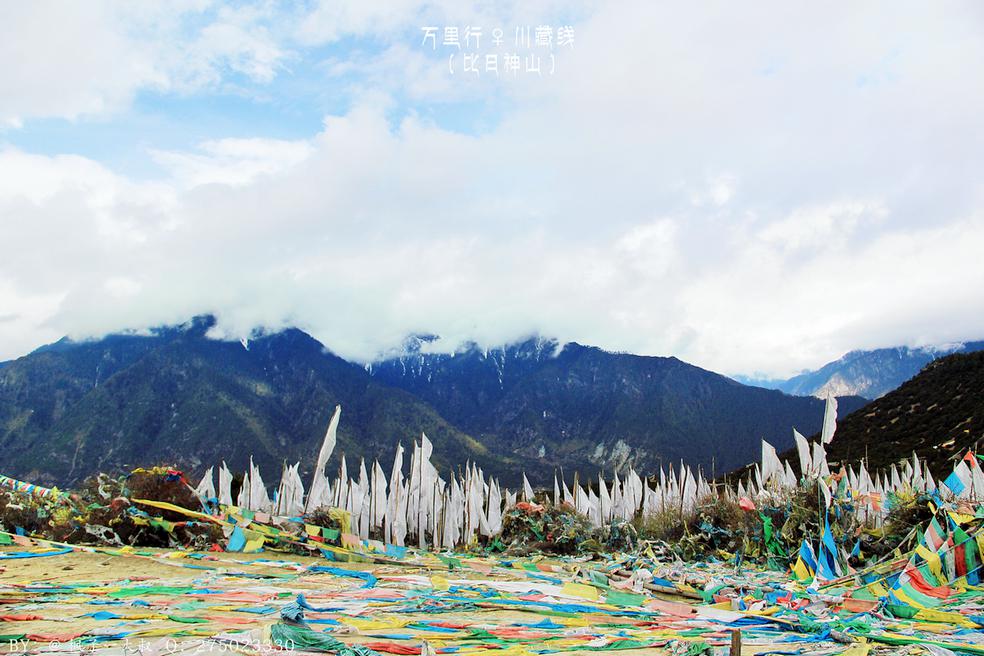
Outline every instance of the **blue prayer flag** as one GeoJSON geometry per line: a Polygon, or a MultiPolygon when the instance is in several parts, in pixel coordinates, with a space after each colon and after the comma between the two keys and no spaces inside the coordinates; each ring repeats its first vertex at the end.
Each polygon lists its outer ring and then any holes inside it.
{"type": "Polygon", "coordinates": [[[960,479],[955,470],[942,482],[956,495],[959,495],[965,488],[964,484],[960,479]]]}

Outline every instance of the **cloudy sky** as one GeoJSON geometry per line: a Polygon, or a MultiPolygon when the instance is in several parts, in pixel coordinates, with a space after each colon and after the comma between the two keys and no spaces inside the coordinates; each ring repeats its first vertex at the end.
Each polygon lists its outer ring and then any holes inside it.
{"type": "Polygon", "coordinates": [[[490,346],[536,333],[624,351],[677,357],[721,372],[784,375],[821,364],[851,349],[984,339],[984,4],[973,2],[872,2],[839,7],[812,2],[458,2],[334,0],[300,5],[272,2],[226,6],[205,0],[168,3],[4,3],[0,20],[0,361],[67,334],[82,337],[185,320],[198,313],[215,312],[223,335],[237,338],[257,327],[301,326],[343,356],[365,361],[398,345],[409,332],[438,333],[447,349],[468,338],[490,346]],[[445,43],[445,27],[458,27],[461,49],[445,43]],[[516,43],[516,27],[529,28],[531,43],[516,43]],[[477,44],[463,40],[466,27],[483,32],[477,44]],[[550,45],[533,37],[537,27],[549,28],[550,45]],[[438,27],[435,42],[425,41],[425,27],[438,27]],[[467,54],[479,72],[461,70],[467,54]],[[515,53],[522,70],[504,69],[515,53]],[[486,69],[493,54],[500,74],[486,69]]]}

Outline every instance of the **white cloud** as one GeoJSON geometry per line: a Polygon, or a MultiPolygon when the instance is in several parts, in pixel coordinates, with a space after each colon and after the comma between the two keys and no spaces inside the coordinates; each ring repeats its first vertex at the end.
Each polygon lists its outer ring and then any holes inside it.
{"type": "Polygon", "coordinates": [[[257,83],[269,82],[292,55],[268,24],[274,16],[269,11],[255,8],[215,8],[212,3],[193,0],[163,4],[115,2],[104,0],[82,3],[38,2],[14,3],[5,7],[0,44],[0,89],[0,127],[22,128],[25,119],[53,117],[71,119],[111,116],[127,109],[139,90],[188,93],[220,84],[229,73],[238,73],[257,83]]]}
{"type": "MultiPolygon", "coordinates": [[[[481,99],[491,92],[480,87],[459,89],[429,73],[400,39],[415,29],[422,5],[409,2],[380,17],[372,7],[338,4],[303,27],[310,42],[331,42],[350,32],[375,34],[387,44],[378,59],[343,69],[361,81],[360,101],[307,140],[208,140],[191,152],[156,152],[169,175],[155,182],[138,182],[83,157],[41,157],[10,149],[0,152],[0,236],[9,255],[0,261],[0,297],[19,320],[0,323],[0,357],[16,355],[40,339],[66,332],[82,335],[184,320],[194,313],[217,312],[223,335],[240,336],[255,326],[300,325],[346,357],[367,358],[400,342],[408,332],[439,332],[447,345],[467,338],[492,345],[536,331],[614,349],[679,356],[716,371],[787,374],[838,356],[851,348],[984,337],[984,207],[984,144],[977,126],[984,111],[984,88],[974,84],[984,59],[984,41],[970,5],[892,4],[893,12],[857,10],[849,16],[782,4],[753,8],[726,3],[683,10],[650,3],[606,3],[577,25],[577,47],[562,54],[556,76],[502,83],[510,107],[494,128],[473,136],[441,129],[427,119],[426,105],[407,106],[398,125],[387,114],[395,96],[481,99]],[[383,74],[404,55],[418,71],[409,77],[383,74]]],[[[228,54],[238,49],[234,30],[220,56],[225,65],[265,81],[293,51],[268,30],[272,50],[246,40],[247,64],[228,54]]],[[[213,62],[202,73],[173,75],[200,84],[218,69],[213,62]]],[[[79,97],[113,98],[91,82],[79,97]]]]}
{"type": "Polygon", "coordinates": [[[831,246],[844,247],[862,220],[877,221],[882,219],[888,214],[884,207],[876,203],[856,202],[834,203],[819,207],[810,207],[798,208],[786,218],[770,223],[758,235],[759,239],[770,246],[776,247],[786,254],[804,248],[827,248],[831,246]]]}
{"type": "Polygon", "coordinates": [[[141,285],[131,278],[121,276],[107,279],[104,284],[105,291],[112,297],[121,299],[135,296],[141,291],[141,285]]]}
{"type": "Polygon", "coordinates": [[[255,12],[235,12],[225,9],[220,14],[220,19],[205,26],[195,41],[196,49],[206,62],[206,66],[216,69],[225,66],[260,83],[270,83],[290,56],[278,43],[276,39],[264,25],[256,23],[261,17],[255,12]]]}
{"type": "Polygon", "coordinates": [[[272,175],[285,170],[301,162],[311,154],[314,149],[305,141],[292,141],[254,138],[248,139],[228,138],[201,143],[197,153],[162,151],[153,151],[152,155],[157,162],[166,168],[177,183],[187,188],[208,184],[223,184],[231,186],[244,186],[260,175],[272,175]]]}
{"type": "Polygon", "coordinates": [[[44,343],[48,343],[59,339],[64,333],[53,327],[44,327],[45,322],[57,312],[65,295],[56,293],[21,292],[14,284],[0,279],[0,318],[0,337],[5,345],[4,351],[0,355],[0,361],[11,359],[25,354],[44,343]]]}

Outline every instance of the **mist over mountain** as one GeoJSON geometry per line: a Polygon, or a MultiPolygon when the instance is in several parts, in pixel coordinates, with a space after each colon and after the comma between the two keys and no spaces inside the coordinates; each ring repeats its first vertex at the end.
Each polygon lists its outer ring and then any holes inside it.
{"type": "MultiPolygon", "coordinates": [[[[203,316],[183,325],[80,342],[63,339],[6,364],[0,371],[0,471],[44,483],[70,484],[92,473],[168,461],[196,473],[224,459],[234,468],[244,468],[251,454],[269,479],[275,482],[283,462],[301,460],[307,474],[335,404],[343,408],[334,463],[341,457],[379,459],[388,464],[399,441],[407,445],[425,431],[435,444],[435,462],[446,470],[472,460],[514,485],[523,470],[535,481],[547,482],[557,468],[587,474],[631,467],[646,471],[681,461],[719,473],[756,459],[762,437],[782,448],[791,445],[791,427],[810,434],[821,427],[822,401],[744,385],[674,358],[612,353],[593,347],[538,337],[490,350],[466,344],[453,354],[426,353],[427,337],[412,337],[403,354],[364,366],[343,360],[302,330],[290,329],[241,341],[214,340],[207,335],[215,320],[203,316]]],[[[842,415],[864,404],[863,398],[841,398],[842,415]]]]}
{"type": "Polygon", "coordinates": [[[278,477],[283,460],[311,462],[336,404],[344,406],[336,454],[391,458],[396,445],[426,432],[435,444],[435,461],[447,467],[472,459],[492,469],[506,469],[514,465],[508,458],[490,454],[487,449],[447,423],[431,408],[406,392],[375,383],[361,367],[338,358],[305,333],[293,329],[241,343],[206,338],[210,319],[197,319],[181,329],[163,329],[149,336],[120,335],[79,343],[63,340],[13,362],[0,372],[0,466],[5,472],[40,481],[70,483],[97,471],[169,461],[196,471],[225,459],[232,468],[243,468],[252,454],[266,476],[278,477]]]}
{"type": "MultiPolygon", "coordinates": [[[[620,469],[630,465],[644,471],[684,460],[709,471],[727,471],[759,457],[759,439],[767,436],[781,445],[791,444],[791,427],[817,431],[822,423],[822,401],[744,385],[674,358],[612,353],[575,343],[560,345],[554,340],[535,338],[491,351],[470,347],[452,355],[415,352],[375,364],[369,369],[374,378],[418,395],[451,421],[480,440],[491,440],[527,462],[583,469],[620,469]]],[[[841,400],[842,414],[864,405],[864,399],[849,397],[841,400]]]]}

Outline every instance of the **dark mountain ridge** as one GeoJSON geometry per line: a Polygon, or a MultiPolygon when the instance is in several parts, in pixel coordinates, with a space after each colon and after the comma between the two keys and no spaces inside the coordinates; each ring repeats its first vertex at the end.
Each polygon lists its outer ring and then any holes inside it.
{"type": "MultiPolygon", "coordinates": [[[[425,431],[435,444],[434,460],[444,472],[471,459],[513,486],[524,469],[534,482],[547,483],[556,467],[588,473],[634,466],[645,471],[684,460],[712,472],[737,467],[757,457],[759,440],[764,437],[780,447],[791,446],[791,426],[808,433],[820,429],[822,401],[748,386],[675,359],[610,353],[597,348],[536,338],[488,351],[469,344],[453,354],[425,353],[422,348],[366,366],[344,361],[302,330],[290,329],[241,342],[209,339],[213,319],[206,317],[179,326],[82,342],[61,340],[8,363],[0,372],[0,471],[41,483],[70,484],[94,472],[171,461],[195,474],[224,458],[234,469],[242,469],[252,454],[271,484],[277,480],[282,462],[300,460],[307,475],[335,404],[344,407],[334,463],[345,453],[350,459],[379,457],[387,468],[398,441],[406,445],[425,431]]],[[[842,399],[844,412],[864,404],[861,398],[842,399]]]]}
{"type": "MultiPolygon", "coordinates": [[[[956,353],[932,361],[917,375],[893,391],[839,420],[834,439],[826,448],[828,461],[833,470],[842,464],[857,463],[864,458],[869,472],[882,471],[909,458],[915,453],[928,464],[934,476],[944,477],[950,473],[955,463],[970,449],[978,452],[984,444],[984,350],[966,353],[956,353]]],[[[797,452],[791,448],[779,454],[780,459],[788,460],[797,475],[800,471],[797,452]]],[[[747,466],[728,477],[734,480],[747,476],[751,468],[747,466]]],[[[820,439],[818,432],[807,438],[812,442],[820,439]]]]}
{"type": "Polygon", "coordinates": [[[189,330],[142,336],[116,336],[92,342],[66,342],[14,361],[0,373],[0,442],[2,471],[41,482],[70,483],[94,472],[165,461],[177,462],[195,473],[224,459],[234,468],[243,469],[252,453],[266,476],[277,478],[283,460],[300,460],[310,468],[335,404],[344,406],[336,454],[390,457],[401,439],[406,445],[423,430],[435,443],[435,461],[448,467],[472,459],[493,470],[511,467],[510,459],[492,454],[410,394],[375,383],[362,368],[333,355],[307,334],[293,329],[251,340],[246,348],[240,343],[208,339],[202,326],[196,323],[189,330]]]}
{"type": "Polygon", "coordinates": [[[896,389],[840,422],[833,441],[829,446],[829,461],[853,462],[866,457],[870,468],[885,468],[915,452],[928,462],[934,474],[942,475],[951,471],[955,462],[971,448],[978,450],[984,443],[984,351],[948,355],[930,362],[919,374],[896,389]]]}
{"type": "MultiPolygon", "coordinates": [[[[490,439],[530,463],[540,462],[542,468],[560,467],[590,471],[620,469],[630,465],[646,471],[683,460],[708,471],[728,471],[758,457],[762,436],[781,446],[791,445],[791,426],[808,431],[818,430],[822,422],[822,401],[748,386],[673,358],[613,353],[571,342],[561,347],[556,341],[533,338],[514,345],[488,351],[472,348],[451,355],[416,353],[375,364],[369,369],[373,377],[419,395],[443,415],[481,440],[490,439]]],[[[844,413],[862,406],[866,400],[854,397],[841,399],[844,413]]]]}

